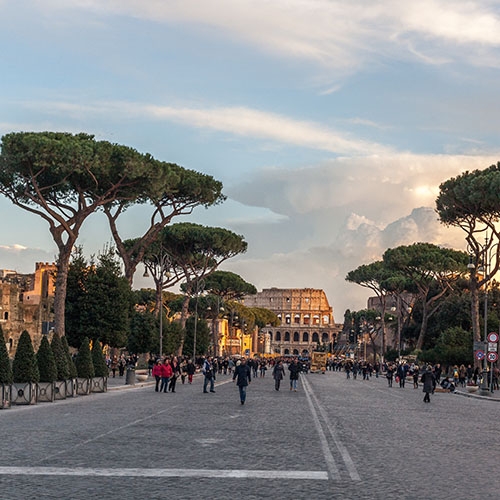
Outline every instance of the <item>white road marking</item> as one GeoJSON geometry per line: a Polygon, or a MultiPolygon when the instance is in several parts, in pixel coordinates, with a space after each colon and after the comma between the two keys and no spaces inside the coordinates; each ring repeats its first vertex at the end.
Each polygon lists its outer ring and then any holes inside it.
{"type": "MultiPolygon", "coordinates": [[[[329,447],[327,439],[324,433],[318,416],[315,409],[309,393],[310,389],[305,385],[305,394],[312,414],[313,420],[315,426],[319,436],[322,449],[329,473],[331,479],[339,479],[339,472],[333,456],[329,447]]],[[[304,382],[304,378],[302,375],[302,379],[304,382]]]]}
{"type": "Polygon", "coordinates": [[[340,453],[348,471],[350,476],[353,481],[360,481],[361,479],[358,473],[355,465],[347,449],[343,444],[338,438],[332,426],[324,409],[320,404],[315,395],[309,383],[304,376],[303,379],[303,383],[307,388],[307,392],[310,392],[315,401],[319,411],[332,438],[336,446],[340,453]]]}
{"type": "Polygon", "coordinates": [[[269,479],[314,480],[328,480],[328,473],[325,471],[301,471],[279,470],[237,470],[187,469],[155,469],[133,468],[81,468],[77,467],[71,468],[47,467],[0,467],[0,475],[39,476],[81,476],[120,477],[155,477],[159,478],[168,477],[188,477],[211,478],[248,478],[269,479]]]}

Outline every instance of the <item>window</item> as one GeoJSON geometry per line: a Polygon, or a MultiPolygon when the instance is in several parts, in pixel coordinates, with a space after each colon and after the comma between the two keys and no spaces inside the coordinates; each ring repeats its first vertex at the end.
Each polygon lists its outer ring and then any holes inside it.
{"type": "Polygon", "coordinates": [[[294,324],[300,324],[300,315],[298,314],[297,313],[294,317],[294,324]]]}
{"type": "Polygon", "coordinates": [[[319,325],[320,321],[319,315],[314,315],[313,320],[313,324],[315,325],[319,325]]]}
{"type": "Polygon", "coordinates": [[[281,341],[281,334],[280,332],[276,332],[276,336],[275,340],[278,342],[281,341]]]}
{"type": "Polygon", "coordinates": [[[272,331],[269,331],[268,334],[269,335],[269,339],[272,343],[273,335],[272,331]]]}
{"type": "Polygon", "coordinates": [[[303,342],[309,342],[309,334],[308,332],[304,332],[303,335],[303,342]]]}
{"type": "Polygon", "coordinates": [[[312,334],[312,342],[320,343],[319,342],[319,337],[318,332],[317,334],[316,332],[312,334]]]}
{"type": "Polygon", "coordinates": [[[322,336],[322,343],[328,343],[329,341],[329,337],[328,333],[323,333],[322,336]]]}
{"type": "Polygon", "coordinates": [[[285,342],[289,342],[290,340],[290,334],[289,332],[285,332],[284,342],[285,340],[285,342]]]}
{"type": "Polygon", "coordinates": [[[323,318],[323,324],[329,324],[329,317],[328,315],[324,315],[323,318]]]}
{"type": "Polygon", "coordinates": [[[303,321],[304,325],[309,325],[310,323],[310,317],[307,313],[305,316],[304,314],[304,318],[303,321]]]}
{"type": "Polygon", "coordinates": [[[300,337],[298,332],[294,332],[293,339],[294,342],[298,342],[300,341],[300,337]]]}
{"type": "Polygon", "coordinates": [[[291,324],[291,318],[290,314],[287,314],[285,318],[286,325],[287,324],[291,324]]]}

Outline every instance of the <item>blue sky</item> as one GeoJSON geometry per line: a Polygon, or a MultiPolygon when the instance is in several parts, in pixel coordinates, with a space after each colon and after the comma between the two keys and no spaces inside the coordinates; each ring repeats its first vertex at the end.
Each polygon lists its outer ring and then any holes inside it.
{"type": "MultiPolygon", "coordinates": [[[[345,309],[364,309],[369,292],[343,280],[348,271],[380,258],[386,248],[423,241],[464,249],[463,234],[439,224],[433,207],[440,183],[467,170],[486,167],[499,160],[500,5],[497,1],[423,0],[418,2],[297,0],[43,0],[0,1],[0,133],[51,130],[94,133],[97,138],[125,144],[164,160],[209,174],[222,181],[228,200],[221,207],[197,210],[188,220],[230,229],[246,237],[248,252],[226,263],[223,268],[237,273],[260,289],[272,286],[324,288],[340,323],[345,309]]],[[[32,272],[35,261],[53,261],[56,251],[45,222],[0,199],[0,268],[32,272]]],[[[103,217],[96,215],[84,226],[79,242],[87,254],[96,253],[112,240],[103,217]]],[[[145,212],[133,209],[122,222],[121,231],[129,237],[140,235],[145,212]]],[[[138,276],[136,286],[145,285],[138,276]]]]}

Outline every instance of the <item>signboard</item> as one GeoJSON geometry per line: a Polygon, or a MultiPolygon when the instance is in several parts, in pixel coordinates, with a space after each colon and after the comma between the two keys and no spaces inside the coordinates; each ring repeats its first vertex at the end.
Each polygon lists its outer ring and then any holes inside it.
{"type": "Polygon", "coordinates": [[[496,362],[498,359],[498,354],[495,352],[488,352],[487,357],[488,361],[492,363],[496,362]]]}
{"type": "Polygon", "coordinates": [[[498,344],[495,342],[488,342],[488,352],[496,352],[498,349],[498,344]]]}
{"type": "Polygon", "coordinates": [[[488,334],[488,342],[493,343],[498,343],[499,339],[499,334],[496,333],[496,332],[492,332],[488,334]]]}
{"type": "Polygon", "coordinates": [[[474,341],[474,345],[473,349],[474,351],[485,350],[485,343],[482,341],[474,341]]]}
{"type": "Polygon", "coordinates": [[[481,350],[477,350],[475,353],[475,356],[477,360],[483,360],[485,357],[485,352],[481,350]]]}

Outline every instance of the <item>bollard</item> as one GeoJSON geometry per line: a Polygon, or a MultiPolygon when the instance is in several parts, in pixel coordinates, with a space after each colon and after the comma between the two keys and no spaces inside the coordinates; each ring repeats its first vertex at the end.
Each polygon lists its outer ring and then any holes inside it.
{"type": "Polygon", "coordinates": [[[125,385],[135,385],[135,372],[134,368],[128,367],[126,371],[126,374],[125,385]]]}

